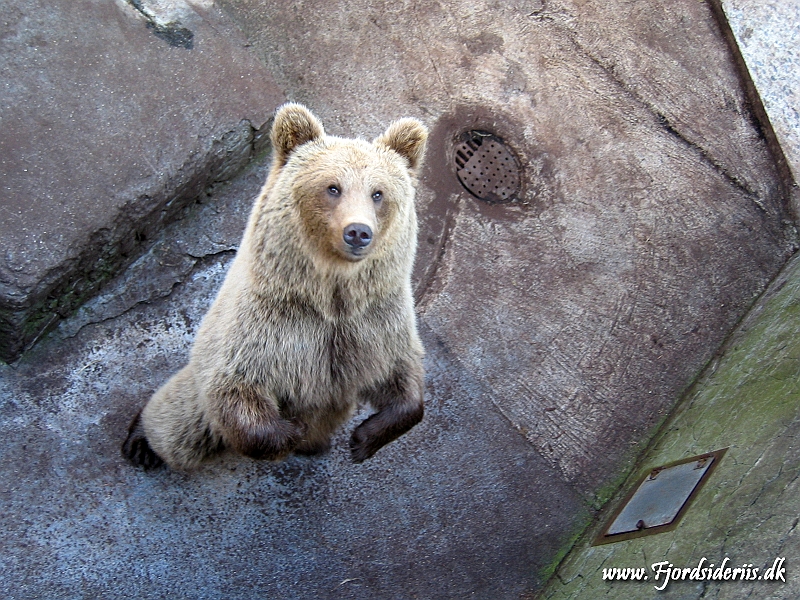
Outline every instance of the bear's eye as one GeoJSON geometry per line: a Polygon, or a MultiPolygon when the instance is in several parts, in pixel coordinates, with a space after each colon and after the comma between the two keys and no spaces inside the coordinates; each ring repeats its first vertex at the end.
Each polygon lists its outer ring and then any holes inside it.
{"type": "Polygon", "coordinates": [[[340,196],[341,192],[339,188],[334,185],[332,185],[327,188],[327,192],[332,196],[336,196],[336,197],[340,196]]]}
{"type": "Polygon", "coordinates": [[[378,203],[382,200],[383,196],[383,194],[381,191],[377,191],[372,194],[372,198],[374,202],[378,203]]]}

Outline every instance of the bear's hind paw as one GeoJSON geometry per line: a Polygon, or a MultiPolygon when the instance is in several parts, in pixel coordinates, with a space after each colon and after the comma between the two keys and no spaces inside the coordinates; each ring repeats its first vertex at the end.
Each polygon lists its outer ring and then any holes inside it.
{"type": "Polygon", "coordinates": [[[162,465],[163,461],[155,452],[151,447],[145,435],[141,422],[141,413],[138,413],[129,427],[129,434],[122,446],[122,454],[136,466],[142,467],[146,470],[156,468],[162,465]]]}
{"type": "Polygon", "coordinates": [[[363,435],[364,431],[359,431],[358,428],[353,433],[349,445],[351,453],[351,460],[355,463],[361,463],[374,455],[380,447],[372,443],[363,435]]]}

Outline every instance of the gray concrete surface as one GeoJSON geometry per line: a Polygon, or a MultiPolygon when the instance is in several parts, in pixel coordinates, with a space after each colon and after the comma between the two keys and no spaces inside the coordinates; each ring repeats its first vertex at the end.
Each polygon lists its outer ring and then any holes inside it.
{"type": "Polygon", "coordinates": [[[616,498],[567,558],[541,597],[550,600],[594,600],[602,598],[708,600],[742,600],[748,598],[787,600],[800,597],[800,574],[796,568],[800,547],[798,527],[800,448],[797,442],[800,422],[800,256],[795,256],[726,343],[724,352],[712,364],[662,430],[616,498]],[[639,476],[660,465],[724,448],[727,452],[674,531],[600,546],[589,545],[639,476]],[[752,580],[703,576],[689,574],[668,580],[651,565],[663,561],[679,569],[713,565],[712,573],[723,564],[729,569],[750,565],[752,580]],[[648,580],[626,581],[604,579],[604,569],[643,568],[648,580]],[[783,558],[781,578],[768,579],[768,569],[783,558]]]}
{"type": "Polygon", "coordinates": [[[0,206],[0,360],[11,360],[98,290],[101,285],[143,251],[147,242],[213,181],[227,179],[259,151],[261,130],[283,97],[268,72],[247,49],[236,27],[210,2],[171,2],[173,12],[145,17],[147,2],[92,0],[41,2],[37,0],[10,0],[3,5],[0,34],[0,174],[3,196],[0,206]]]}
{"type": "MultiPolygon", "coordinates": [[[[615,497],[564,561],[541,596],[548,599],[645,598],[757,598],[786,599],[800,596],[800,576],[792,567],[799,553],[797,477],[799,462],[796,443],[798,418],[797,362],[798,292],[800,285],[800,258],[796,254],[724,345],[724,350],[711,364],[667,422],[615,497]],[[722,462],[676,531],[597,547],[589,545],[640,475],[658,465],[721,448],[729,448],[722,462]],[[662,572],[658,581],[652,565],[663,560],[679,569],[721,564],[727,559],[731,568],[747,565],[759,571],[755,581],[681,579],[667,583],[662,572]],[[612,568],[643,568],[649,581],[624,581],[604,579],[604,573],[612,568]],[[770,566],[783,558],[785,570],[781,579],[764,580],[770,566]]],[[[797,120],[796,82],[800,80],[800,65],[797,40],[800,35],[800,16],[797,2],[757,2],[726,0],[721,4],[767,113],[790,170],[797,174],[797,159],[800,154],[800,124],[797,120]]]]}
{"type": "MultiPolygon", "coordinates": [[[[16,363],[0,368],[0,426],[7,441],[0,454],[3,526],[10,533],[0,544],[7,566],[1,594],[15,599],[48,596],[424,598],[436,597],[529,598],[537,594],[579,534],[623,481],[635,460],[680,397],[795,248],[793,189],[764,135],[721,25],[707,3],[525,1],[506,3],[400,3],[378,9],[367,2],[289,4],[254,0],[225,0],[221,22],[238,24],[252,54],[288,98],[309,103],[332,134],[375,136],[395,117],[416,115],[433,129],[419,194],[421,233],[415,284],[426,358],[428,413],[422,424],[361,467],[347,463],[344,431],[327,457],[263,465],[228,455],[189,477],[164,470],[145,475],[124,464],[118,450],[131,415],[185,358],[193,333],[229,262],[248,205],[263,176],[263,163],[205,198],[149,245],[147,253],[16,363]],[[521,195],[511,204],[489,205],[473,198],[457,183],[452,156],[457,137],[469,128],[489,131],[505,139],[523,165],[521,195]]],[[[170,23],[170,3],[150,3],[154,14],[146,41],[165,44],[156,27],[170,23]]]]}

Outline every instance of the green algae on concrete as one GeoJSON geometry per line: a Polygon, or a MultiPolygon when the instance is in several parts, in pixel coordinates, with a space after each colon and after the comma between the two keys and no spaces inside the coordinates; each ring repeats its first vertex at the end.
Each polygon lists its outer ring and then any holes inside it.
{"type": "Polygon", "coordinates": [[[795,256],[736,330],[721,355],[701,377],[655,439],[643,460],[593,529],[587,532],[558,570],[541,596],[550,600],[573,598],[699,598],[732,599],[757,597],[779,599],[800,597],[800,537],[797,530],[800,507],[800,306],[800,255],[795,256]],[[678,527],[670,532],[592,548],[589,543],[640,473],[672,461],[726,447],[730,448],[678,527]],[[712,575],[723,562],[726,568],[743,570],[727,580],[692,579],[688,570],[684,579],[666,581],[663,572],[657,578],[654,564],[661,562],[682,569],[713,566],[712,575]],[[604,572],[614,568],[644,569],[639,580],[604,581],[604,572]],[[762,579],[770,572],[776,580],[762,579]]]}

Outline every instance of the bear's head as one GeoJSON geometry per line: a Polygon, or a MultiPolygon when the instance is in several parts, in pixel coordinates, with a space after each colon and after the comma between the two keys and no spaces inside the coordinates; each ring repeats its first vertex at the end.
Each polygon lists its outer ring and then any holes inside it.
{"type": "Polygon", "coordinates": [[[276,201],[292,209],[300,227],[303,246],[330,261],[353,264],[383,255],[398,247],[413,257],[416,241],[416,219],[414,205],[416,177],[422,163],[428,131],[418,120],[407,118],[392,123],[385,132],[372,142],[356,139],[345,139],[326,135],[320,121],[302,105],[292,103],[282,106],[277,112],[272,129],[273,162],[269,185],[276,201]]]}

